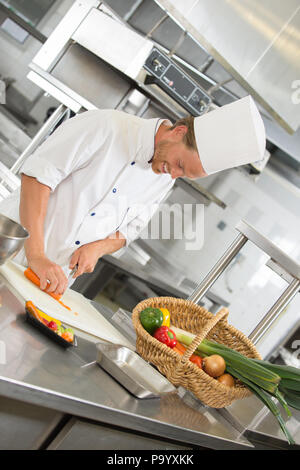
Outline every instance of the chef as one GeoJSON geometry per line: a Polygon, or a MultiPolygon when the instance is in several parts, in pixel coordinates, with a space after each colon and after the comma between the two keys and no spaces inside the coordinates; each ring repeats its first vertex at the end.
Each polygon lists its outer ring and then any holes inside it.
{"type": "Polygon", "coordinates": [[[32,269],[39,276],[41,289],[61,295],[68,286],[68,273],[77,266],[72,282],[83,273],[92,272],[99,258],[106,254],[114,253],[134,240],[148,223],[160,203],[172,187],[177,177],[200,178],[230,168],[261,160],[265,150],[265,131],[261,117],[252,98],[248,96],[196,118],[190,117],[178,121],[173,125],[170,121],[157,118],[148,120],[116,110],[91,110],[78,115],[66,121],[26,160],[21,169],[21,188],[0,204],[0,212],[21,223],[28,231],[30,235],[21,251],[14,260],[32,269]]]}

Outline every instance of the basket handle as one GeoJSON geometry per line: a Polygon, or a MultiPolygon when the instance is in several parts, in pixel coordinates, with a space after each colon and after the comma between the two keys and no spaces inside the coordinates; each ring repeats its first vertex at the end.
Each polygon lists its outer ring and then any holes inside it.
{"type": "Polygon", "coordinates": [[[183,363],[187,362],[195,351],[202,341],[218,322],[228,316],[229,312],[227,308],[223,307],[210,321],[208,321],[206,325],[198,335],[196,335],[194,339],[190,345],[188,346],[181,359],[181,363],[183,363]]]}

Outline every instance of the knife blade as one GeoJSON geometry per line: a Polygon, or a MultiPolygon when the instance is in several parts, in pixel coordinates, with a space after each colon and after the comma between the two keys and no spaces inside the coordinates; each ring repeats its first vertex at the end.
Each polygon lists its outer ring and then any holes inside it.
{"type": "Polygon", "coordinates": [[[70,281],[73,276],[76,272],[78,268],[78,264],[75,265],[75,266],[71,271],[68,276],[68,281],[70,281]]]}

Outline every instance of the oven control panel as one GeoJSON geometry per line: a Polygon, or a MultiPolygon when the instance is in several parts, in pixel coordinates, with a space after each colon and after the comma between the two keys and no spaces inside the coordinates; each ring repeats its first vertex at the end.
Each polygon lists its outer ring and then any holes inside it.
{"type": "Polygon", "coordinates": [[[144,67],[150,75],[146,76],[145,84],[152,84],[154,83],[159,86],[176,101],[184,107],[192,116],[198,116],[204,113],[212,102],[211,98],[200,86],[172,61],[173,60],[158,49],[154,47],[151,52],[146,61],[144,67]]]}

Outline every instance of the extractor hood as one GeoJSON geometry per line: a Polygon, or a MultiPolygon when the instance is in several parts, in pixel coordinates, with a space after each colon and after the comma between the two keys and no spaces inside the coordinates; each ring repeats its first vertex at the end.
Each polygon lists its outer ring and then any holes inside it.
{"type": "Polygon", "coordinates": [[[299,0],[197,0],[154,0],[157,4],[201,45],[218,63],[222,65],[235,80],[256,99],[281,126],[291,134],[295,132],[300,126],[300,7],[299,0]]]}

